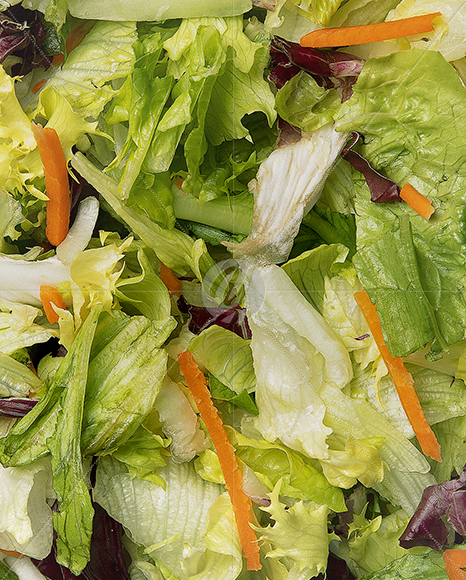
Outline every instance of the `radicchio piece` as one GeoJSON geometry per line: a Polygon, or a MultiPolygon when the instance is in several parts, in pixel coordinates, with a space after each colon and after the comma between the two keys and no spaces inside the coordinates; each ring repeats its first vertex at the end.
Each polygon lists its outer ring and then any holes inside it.
{"type": "Polygon", "coordinates": [[[393,181],[377,172],[364,157],[351,149],[361,137],[359,133],[352,131],[352,142],[342,150],[341,156],[355,169],[363,175],[369,188],[371,196],[371,201],[378,203],[392,201],[402,201],[400,195],[400,187],[393,181]]]}
{"type": "Polygon", "coordinates": [[[339,558],[330,552],[329,554],[325,576],[323,574],[319,574],[314,580],[318,580],[338,580],[355,580],[355,576],[351,572],[348,567],[345,561],[339,558]]]}
{"type": "Polygon", "coordinates": [[[351,54],[330,50],[325,50],[300,46],[300,44],[289,41],[276,36],[272,40],[271,47],[272,69],[268,79],[280,88],[293,76],[302,69],[312,75],[318,84],[328,89],[335,88],[338,92],[343,102],[352,95],[352,87],[361,71],[365,61],[351,54]]]}
{"type": "Polygon", "coordinates": [[[450,527],[462,536],[466,536],[466,465],[458,478],[439,484],[427,487],[424,491],[419,505],[399,541],[401,547],[406,548],[417,546],[425,546],[440,551],[448,542],[450,535],[450,530],[445,522],[445,518],[450,527]]]}
{"type": "Polygon", "coordinates": [[[233,332],[242,338],[250,340],[252,335],[247,321],[246,310],[239,307],[233,306],[229,308],[214,308],[200,307],[191,305],[181,296],[178,301],[178,307],[181,312],[190,313],[190,319],[188,325],[188,329],[196,335],[213,325],[217,325],[233,332]]]}
{"type": "Polygon", "coordinates": [[[293,144],[299,141],[302,137],[302,130],[299,128],[292,125],[286,121],[279,117],[278,120],[279,137],[277,143],[277,147],[281,147],[293,144]]]}
{"type": "Polygon", "coordinates": [[[4,399],[0,399],[0,415],[10,418],[21,418],[25,416],[37,403],[39,399],[25,398],[6,398],[4,399]]]}
{"type": "Polygon", "coordinates": [[[86,567],[80,575],[76,576],[65,567],[60,565],[56,560],[56,536],[55,534],[52,550],[48,557],[41,561],[33,560],[39,571],[51,580],[130,580],[124,561],[121,539],[122,529],[121,525],[112,518],[108,514],[102,507],[95,503],[93,505],[95,512],[93,523],[93,529],[90,552],[90,560],[86,567]]]}
{"type": "Polygon", "coordinates": [[[40,67],[47,68],[51,66],[52,62],[52,56],[47,55],[42,49],[42,43],[47,33],[47,29],[44,25],[43,20],[39,12],[26,9],[19,4],[5,10],[0,13],[0,63],[4,61],[6,57],[14,53],[23,58],[23,63],[20,65],[19,70],[14,70],[14,74],[24,75],[33,68],[40,67]]]}

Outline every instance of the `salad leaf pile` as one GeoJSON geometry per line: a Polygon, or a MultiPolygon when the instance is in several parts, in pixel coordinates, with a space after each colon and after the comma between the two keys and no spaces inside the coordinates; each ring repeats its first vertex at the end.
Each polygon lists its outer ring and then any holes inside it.
{"type": "Polygon", "coordinates": [[[161,3],[57,0],[0,2],[0,486],[0,573],[7,579],[29,577],[143,580],[307,580],[311,578],[448,578],[442,555],[447,549],[463,550],[466,447],[466,169],[465,7],[459,2],[276,0],[161,3]],[[234,449],[259,553],[259,570],[250,570],[219,448],[177,358],[188,350],[204,377],[223,433],[234,449]],[[31,123],[56,131],[68,166],[72,223],[66,238],[55,248],[47,238],[48,196],[44,166],[31,123]],[[301,48],[299,38],[314,29],[377,23],[437,12],[433,33],[340,48],[301,48]],[[399,395],[399,385],[370,320],[365,317],[354,296],[364,290],[375,306],[388,356],[407,372],[425,419],[441,447],[442,463],[424,454],[419,432],[399,395]],[[405,202],[402,188],[407,182],[431,202],[434,212],[428,221],[405,202]],[[44,284],[57,290],[60,302],[44,304],[44,284]]]}

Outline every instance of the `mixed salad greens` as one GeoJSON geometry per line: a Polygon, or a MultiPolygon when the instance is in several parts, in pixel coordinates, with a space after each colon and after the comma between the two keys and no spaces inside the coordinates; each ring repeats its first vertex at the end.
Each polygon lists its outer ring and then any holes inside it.
{"type": "Polygon", "coordinates": [[[456,0],[180,0],[176,2],[101,0],[0,1],[0,573],[3,578],[174,580],[306,580],[311,578],[430,579],[463,578],[461,552],[466,531],[466,100],[466,3],[456,0]],[[431,32],[363,44],[326,48],[302,48],[300,38],[314,30],[374,24],[436,13],[431,32]],[[64,238],[50,244],[51,186],[36,124],[56,133],[69,170],[71,225],[64,238]],[[239,512],[224,454],[233,445],[247,512],[239,512]],[[440,446],[441,458],[427,451],[422,433],[404,399],[404,388],[413,392],[423,427],[440,446]],[[434,214],[427,220],[402,199],[406,182],[430,202],[434,214]],[[251,564],[240,532],[251,519],[259,563],[251,564]],[[188,359],[210,391],[201,401],[183,364],[188,359]],[[359,304],[364,290],[376,309],[382,340],[359,304]],[[400,367],[405,383],[397,385],[400,367]]]}

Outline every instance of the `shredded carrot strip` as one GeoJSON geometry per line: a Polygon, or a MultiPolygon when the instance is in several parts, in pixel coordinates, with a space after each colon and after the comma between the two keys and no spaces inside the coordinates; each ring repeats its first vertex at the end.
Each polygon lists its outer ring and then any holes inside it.
{"type": "Polygon", "coordinates": [[[8,556],[11,556],[20,559],[25,557],[24,554],[22,554],[16,551],[5,550],[0,548],[0,552],[8,556]]]}
{"type": "Polygon", "coordinates": [[[222,422],[213,403],[203,375],[190,352],[186,351],[179,355],[178,359],[182,373],[197,405],[200,414],[207,428],[217,453],[233,507],[242,548],[247,561],[247,570],[261,570],[258,543],[252,527],[251,502],[242,489],[242,474],[236,461],[235,450],[229,441],[222,422]]]}
{"type": "Polygon", "coordinates": [[[84,21],[71,32],[67,39],[66,44],[66,51],[68,55],[72,50],[78,46],[93,27],[95,23],[92,21],[84,21]]]}
{"type": "Polygon", "coordinates": [[[62,242],[68,233],[70,216],[70,194],[67,164],[63,150],[57,133],[53,128],[44,128],[39,124],[32,123],[32,128],[38,147],[44,170],[46,190],[48,198],[46,214],[46,236],[52,245],[57,246],[62,242]]]}
{"type": "Polygon", "coordinates": [[[402,188],[399,195],[410,207],[425,219],[428,220],[435,211],[429,199],[424,196],[408,183],[405,183],[402,188]]]}
{"type": "Polygon", "coordinates": [[[39,81],[31,88],[31,92],[34,94],[35,94],[46,84],[46,80],[44,79],[43,79],[39,81]]]}
{"type": "Polygon", "coordinates": [[[174,183],[178,189],[181,189],[183,181],[183,179],[179,176],[178,176],[174,179],[174,183]]]}
{"type": "Polygon", "coordinates": [[[466,568],[466,550],[458,549],[447,549],[443,554],[444,564],[445,562],[445,567],[449,580],[466,580],[466,571],[461,568],[466,568]]]}
{"type": "Polygon", "coordinates": [[[433,29],[432,20],[438,16],[442,16],[440,12],[411,17],[399,20],[365,25],[335,28],[327,28],[316,30],[302,37],[300,41],[301,46],[318,48],[357,45],[399,38],[431,32],[433,29]]]}
{"type": "Polygon", "coordinates": [[[182,292],[182,286],[180,281],[168,267],[161,263],[160,278],[167,288],[171,294],[176,294],[174,295],[180,296],[182,292]]]}
{"type": "Polygon", "coordinates": [[[372,304],[367,292],[363,290],[355,293],[354,297],[362,312],[396,388],[400,401],[417,438],[423,452],[437,461],[441,462],[440,446],[432,430],[427,421],[414,388],[412,375],[407,370],[401,357],[392,357],[385,343],[380,322],[375,305],[372,304]]]}
{"type": "Polygon", "coordinates": [[[52,304],[62,309],[66,309],[66,305],[62,297],[56,288],[48,285],[40,285],[40,298],[47,318],[50,323],[58,322],[59,318],[58,314],[55,311],[52,306],[52,304]]]}
{"type": "Polygon", "coordinates": [[[52,66],[58,66],[64,63],[65,57],[63,53],[61,53],[52,57],[52,66]]]}

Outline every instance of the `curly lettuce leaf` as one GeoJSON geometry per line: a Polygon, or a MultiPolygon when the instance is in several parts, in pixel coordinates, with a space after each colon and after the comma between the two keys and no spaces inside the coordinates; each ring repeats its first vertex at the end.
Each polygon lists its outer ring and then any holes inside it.
{"type": "Polygon", "coordinates": [[[279,501],[280,483],[278,483],[271,495],[271,505],[266,509],[275,521],[274,525],[261,530],[262,538],[271,542],[274,549],[267,554],[269,558],[279,558],[286,557],[299,567],[302,573],[305,569],[308,576],[313,577],[326,571],[328,552],[328,547],[330,539],[327,529],[327,519],[328,509],[326,505],[318,506],[311,501],[305,505],[302,500],[287,508],[279,501]]]}

